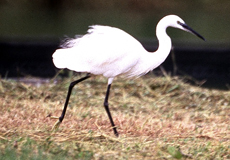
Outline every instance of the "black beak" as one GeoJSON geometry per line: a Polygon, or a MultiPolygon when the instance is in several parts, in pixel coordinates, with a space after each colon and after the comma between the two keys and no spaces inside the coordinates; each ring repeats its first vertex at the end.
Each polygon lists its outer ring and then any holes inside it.
{"type": "Polygon", "coordinates": [[[192,33],[200,38],[205,41],[206,41],[205,38],[198,33],[194,30],[191,28],[186,24],[179,22],[177,23],[179,24],[188,31],[192,33]]]}

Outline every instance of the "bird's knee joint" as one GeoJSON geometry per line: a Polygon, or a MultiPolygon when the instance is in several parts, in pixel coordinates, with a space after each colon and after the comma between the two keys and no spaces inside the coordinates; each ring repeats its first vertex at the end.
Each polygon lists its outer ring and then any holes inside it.
{"type": "Polygon", "coordinates": [[[108,102],[104,102],[104,107],[108,108],[106,107],[108,107],[108,102]]]}
{"type": "Polygon", "coordinates": [[[75,85],[74,81],[73,83],[72,81],[69,86],[69,88],[73,88],[75,85]]]}
{"type": "Polygon", "coordinates": [[[63,121],[63,117],[59,117],[59,122],[61,123],[63,121]]]}

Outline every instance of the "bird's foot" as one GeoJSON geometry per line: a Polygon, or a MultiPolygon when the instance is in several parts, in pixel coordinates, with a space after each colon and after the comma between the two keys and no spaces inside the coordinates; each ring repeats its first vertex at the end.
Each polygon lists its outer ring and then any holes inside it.
{"type": "MultiPolygon", "coordinates": [[[[52,128],[52,131],[57,131],[61,123],[61,121],[59,119],[52,128]]],[[[56,119],[56,118],[55,117],[55,119],[56,119]]]]}
{"type": "Polygon", "coordinates": [[[53,116],[46,116],[52,119],[59,119],[59,117],[53,116]]]}
{"type": "Polygon", "coordinates": [[[58,120],[52,128],[52,131],[57,131],[57,130],[59,127],[61,123],[61,122],[59,118],[59,117],[48,115],[47,117],[51,118],[52,119],[58,119],[58,120]]]}

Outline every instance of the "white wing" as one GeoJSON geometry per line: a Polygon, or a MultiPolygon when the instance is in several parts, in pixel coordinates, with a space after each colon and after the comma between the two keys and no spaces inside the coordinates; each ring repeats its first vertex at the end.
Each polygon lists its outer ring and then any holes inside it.
{"type": "Polygon", "coordinates": [[[57,49],[53,55],[53,60],[56,67],[61,68],[67,68],[79,72],[87,72],[98,75],[98,74],[102,74],[106,77],[114,77],[121,74],[126,74],[134,66],[135,66],[144,50],[140,42],[139,42],[134,38],[130,35],[123,31],[117,28],[106,26],[102,26],[96,25],[90,27],[87,34],[79,38],[70,40],[66,42],[66,46],[62,49],[57,49]]]}

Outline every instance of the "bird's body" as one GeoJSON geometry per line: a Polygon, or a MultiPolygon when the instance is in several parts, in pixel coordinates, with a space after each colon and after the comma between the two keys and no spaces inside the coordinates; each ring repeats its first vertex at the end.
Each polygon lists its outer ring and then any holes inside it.
{"type": "MultiPolygon", "coordinates": [[[[170,52],[171,48],[171,40],[169,36],[165,32],[169,24],[169,20],[174,22],[172,17],[176,18],[172,15],[171,15],[158,23],[157,34],[159,41],[159,47],[157,51],[152,53],[147,52],[144,48],[141,43],[129,34],[120,29],[114,27],[97,25],[91,26],[90,27],[87,34],[81,37],[75,39],[71,39],[62,45],[62,49],[58,49],[53,55],[53,59],[54,63],[57,68],[67,68],[79,72],[87,72],[96,75],[102,75],[108,78],[112,79],[117,76],[120,75],[127,77],[139,76],[147,73],[160,65],[166,58],[170,52]]],[[[171,25],[174,26],[173,22],[171,25]]]]}
{"type": "Polygon", "coordinates": [[[143,53],[146,54],[146,52],[140,43],[130,35],[119,29],[107,26],[91,26],[87,34],[78,39],[74,39],[68,42],[69,46],[71,42],[71,48],[66,48],[57,50],[53,56],[54,64],[59,68],[67,68],[79,72],[86,72],[97,75],[102,75],[108,78],[115,77],[122,74],[126,74],[133,77],[132,69],[137,63],[143,53]],[[122,37],[122,39],[119,38],[122,37]]]}
{"type": "Polygon", "coordinates": [[[53,58],[54,63],[56,67],[61,68],[67,68],[79,72],[87,72],[96,75],[102,75],[108,78],[113,78],[120,75],[127,77],[139,76],[146,73],[151,70],[158,66],[162,62],[157,62],[157,55],[153,53],[149,54],[143,47],[141,43],[127,33],[117,28],[106,26],[101,26],[97,25],[91,27],[88,31],[88,33],[80,38],[71,40],[66,45],[63,49],[59,49],[54,53],[53,58]]]}
{"type": "MultiPolygon", "coordinates": [[[[146,51],[140,42],[130,35],[122,30],[117,28],[106,26],[95,25],[90,27],[87,34],[83,36],[73,39],[68,40],[63,44],[61,49],[57,49],[53,55],[53,62],[57,68],[67,68],[74,71],[79,72],[85,72],[96,75],[102,75],[108,78],[108,87],[106,96],[104,104],[109,117],[116,135],[117,132],[108,108],[108,99],[110,86],[113,80],[117,76],[132,77],[137,76],[137,77],[145,74],[157,67],[165,60],[170,52],[171,48],[171,40],[166,31],[167,27],[172,27],[181,29],[192,33],[203,39],[199,34],[187,26],[182,19],[177,16],[173,15],[169,15],[161,19],[158,24],[156,30],[156,34],[159,42],[159,46],[157,51],[150,53],[146,51]]],[[[66,109],[68,102],[69,94],[73,88],[69,89],[69,90],[65,106],[64,108],[66,109]]],[[[63,121],[64,116],[59,118],[59,122],[63,121]]],[[[65,115],[65,111],[63,111],[63,115],[65,115]]],[[[71,85],[73,87],[75,84],[71,85]]]]}

